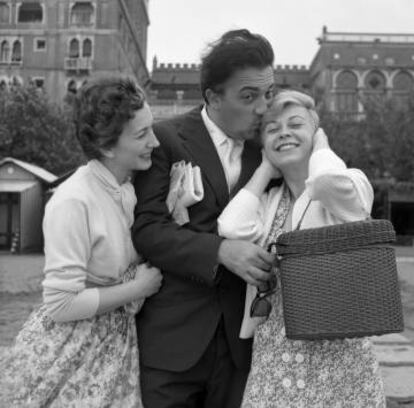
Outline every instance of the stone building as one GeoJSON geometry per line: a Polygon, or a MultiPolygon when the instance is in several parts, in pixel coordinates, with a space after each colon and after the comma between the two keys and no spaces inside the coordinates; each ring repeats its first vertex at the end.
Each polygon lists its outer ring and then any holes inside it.
{"type": "Polygon", "coordinates": [[[310,84],[313,96],[323,99],[330,111],[354,115],[363,113],[363,103],[369,99],[380,99],[392,97],[397,104],[404,105],[410,92],[414,91],[414,34],[360,33],[350,33],[330,32],[324,27],[319,41],[320,47],[312,61],[309,70],[310,84]]]}
{"type": "MultiPolygon", "coordinates": [[[[159,119],[166,118],[172,115],[182,113],[201,103],[202,99],[199,83],[200,65],[194,64],[180,64],[164,63],[158,64],[157,58],[154,56],[152,69],[150,98],[151,104],[155,119],[159,119]]],[[[276,83],[278,88],[286,88],[294,86],[303,89],[308,89],[310,85],[309,80],[309,71],[306,66],[288,65],[276,65],[274,69],[276,83]]]]}
{"type": "Polygon", "coordinates": [[[47,92],[54,102],[60,103],[68,93],[74,92],[92,74],[108,74],[121,72],[135,77],[144,87],[149,85],[149,75],[146,65],[148,14],[148,0],[91,0],[87,1],[61,0],[0,0],[0,86],[5,87],[15,83],[31,83],[47,92]]]}
{"type": "MultiPolygon", "coordinates": [[[[414,88],[414,34],[360,33],[349,33],[329,32],[324,26],[319,42],[319,48],[308,68],[304,66],[276,65],[274,71],[277,88],[293,88],[306,90],[312,94],[319,103],[324,102],[328,110],[356,117],[363,112],[363,104],[366,99],[377,98],[394,97],[397,103],[403,103],[414,88]]],[[[155,57],[153,62],[151,96],[152,105],[156,118],[163,118],[187,110],[201,102],[201,94],[199,90],[199,66],[192,64],[159,64],[155,57]]]]}

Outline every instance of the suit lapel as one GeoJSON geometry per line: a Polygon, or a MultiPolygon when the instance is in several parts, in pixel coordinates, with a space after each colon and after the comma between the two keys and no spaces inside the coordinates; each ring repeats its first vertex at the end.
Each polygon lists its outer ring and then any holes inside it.
{"type": "Polygon", "coordinates": [[[200,107],[191,111],[183,122],[178,132],[184,143],[184,146],[193,158],[195,163],[200,167],[201,173],[208,182],[215,193],[220,206],[223,207],[227,204],[229,197],[227,182],[221,162],[215,147],[201,117],[200,107]]]}

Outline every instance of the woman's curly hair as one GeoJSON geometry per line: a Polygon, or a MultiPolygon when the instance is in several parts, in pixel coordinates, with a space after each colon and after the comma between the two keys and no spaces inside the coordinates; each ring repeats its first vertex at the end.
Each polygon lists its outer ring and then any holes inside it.
{"type": "Polygon", "coordinates": [[[97,79],[90,81],[81,87],[75,101],[74,118],[76,130],[76,135],[85,154],[90,159],[100,159],[102,156],[102,150],[108,149],[116,145],[126,123],[134,117],[135,112],[143,107],[145,102],[145,95],[143,90],[131,79],[127,77],[110,77],[97,79]]]}

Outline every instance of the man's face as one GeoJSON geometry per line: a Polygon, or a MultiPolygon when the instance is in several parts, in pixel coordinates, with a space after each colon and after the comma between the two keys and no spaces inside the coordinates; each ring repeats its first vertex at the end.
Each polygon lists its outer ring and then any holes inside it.
{"type": "Polygon", "coordinates": [[[223,130],[226,135],[235,139],[244,140],[254,139],[259,133],[262,115],[270,105],[274,96],[274,76],[272,66],[264,68],[248,68],[237,71],[224,83],[222,93],[213,95],[211,99],[210,107],[213,111],[213,118],[218,126],[223,130]]]}

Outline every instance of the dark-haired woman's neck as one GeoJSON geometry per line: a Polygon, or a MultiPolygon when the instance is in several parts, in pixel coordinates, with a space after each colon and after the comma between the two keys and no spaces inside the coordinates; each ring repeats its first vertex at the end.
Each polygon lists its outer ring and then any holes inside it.
{"type": "Polygon", "coordinates": [[[121,185],[126,182],[129,178],[131,174],[131,171],[124,168],[118,165],[113,161],[110,159],[104,157],[100,159],[101,163],[113,174],[117,181],[119,185],[121,185]]]}

